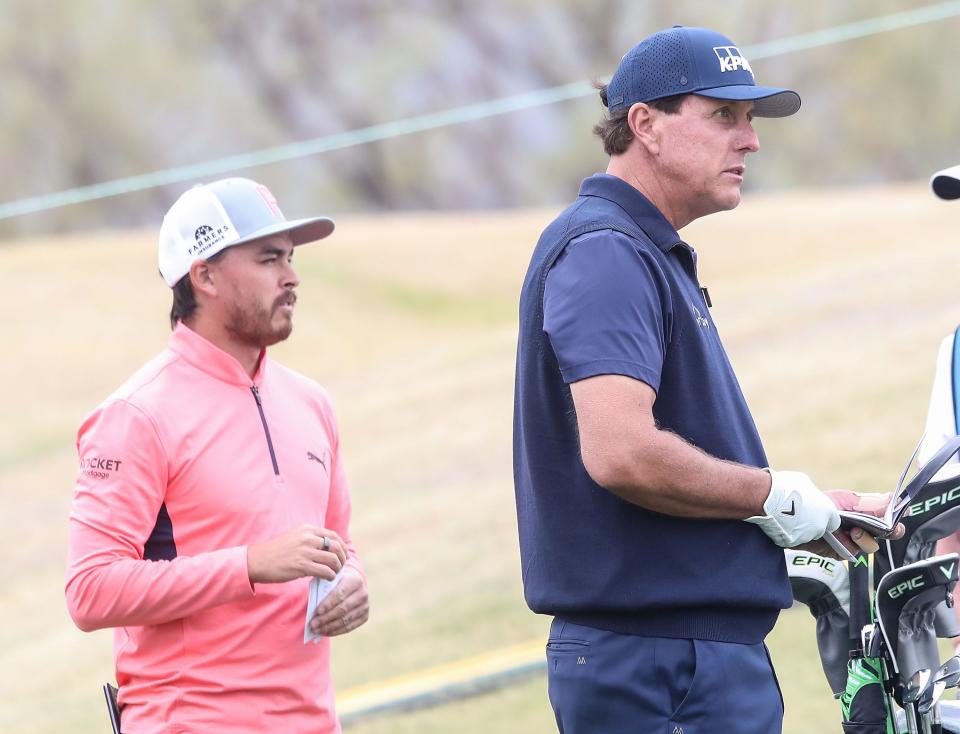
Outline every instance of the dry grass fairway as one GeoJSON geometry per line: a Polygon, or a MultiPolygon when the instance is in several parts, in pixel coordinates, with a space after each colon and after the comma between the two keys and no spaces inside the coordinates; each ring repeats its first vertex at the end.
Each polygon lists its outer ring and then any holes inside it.
{"type": "MultiPolygon", "coordinates": [[[[341,689],[542,635],[546,622],[526,612],[520,592],[510,469],[510,427],[517,290],[532,246],[552,212],[342,218],[335,238],[296,253],[302,280],[295,335],[274,356],[329,386],[339,405],[355,501],[355,538],[367,562],[373,598],[373,618],[365,628],[335,644],[336,676],[341,689]]],[[[824,486],[888,490],[921,432],[937,343],[960,317],[960,245],[955,234],[960,208],[937,201],[920,184],[894,189],[750,196],[738,211],[705,219],[683,232],[700,252],[701,278],[713,294],[714,312],[776,467],[805,469],[824,486]]],[[[168,294],[155,272],[152,231],[9,243],[0,248],[0,321],[10,355],[0,366],[4,394],[0,425],[0,688],[0,732],[102,732],[107,726],[96,687],[111,675],[110,633],[85,635],[74,629],[64,610],[62,590],[65,530],[74,473],[73,433],[82,416],[165,343],[168,294]]],[[[543,680],[473,701],[356,727],[358,732],[550,731],[543,680]]],[[[785,614],[770,640],[787,700],[786,732],[831,731],[838,715],[819,670],[809,614],[799,610],[785,614]]]]}

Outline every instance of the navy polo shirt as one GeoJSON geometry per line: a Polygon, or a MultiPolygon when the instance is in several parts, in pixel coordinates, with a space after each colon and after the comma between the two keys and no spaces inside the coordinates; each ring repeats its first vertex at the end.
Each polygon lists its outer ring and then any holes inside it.
{"type": "Polygon", "coordinates": [[[767,465],[763,446],[698,284],[695,252],[646,198],[624,181],[604,173],[584,180],[578,199],[546,228],[534,252],[521,294],[514,420],[514,470],[525,597],[531,609],[602,629],[653,636],[699,638],[752,644],[761,640],[792,600],[782,552],[757,526],[739,521],[694,519],[663,515],[629,503],[593,482],[582,465],[570,383],[595,375],[618,374],[644,381],[657,392],[653,413],[659,425],[718,458],[761,467],[767,465]]]}

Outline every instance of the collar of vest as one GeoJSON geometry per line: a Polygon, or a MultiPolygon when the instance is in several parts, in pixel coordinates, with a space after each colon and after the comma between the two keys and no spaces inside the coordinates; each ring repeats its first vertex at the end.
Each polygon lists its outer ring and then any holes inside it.
{"type": "Polygon", "coordinates": [[[221,381],[246,387],[253,385],[260,386],[263,381],[267,363],[266,351],[262,349],[257,370],[252,380],[238,361],[233,357],[188,327],[180,321],[174,330],[169,343],[169,348],[193,366],[200,370],[221,381]]]}
{"type": "Polygon", "coordinates": [[[623,180],[608,174],[596,174],[584,180],[581,185],[579,195],[605,199],[617,205],[640,227],[661,251],[666,252],[676,246],[684,244],[676,231],[657,208],[639,191],[623,180]]]}

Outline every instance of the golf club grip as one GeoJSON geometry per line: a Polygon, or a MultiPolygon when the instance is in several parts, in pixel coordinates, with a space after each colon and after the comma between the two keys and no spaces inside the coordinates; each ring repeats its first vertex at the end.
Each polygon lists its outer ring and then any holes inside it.
{"type": "Polygon", "coordinates": [[[869,590],[869,570],[866,564],[862,563],[857,564],[849,563],[850,599],[849,629],[850,651],[862,653],[861,632],[864,626],[871,622],[869,590]]]}

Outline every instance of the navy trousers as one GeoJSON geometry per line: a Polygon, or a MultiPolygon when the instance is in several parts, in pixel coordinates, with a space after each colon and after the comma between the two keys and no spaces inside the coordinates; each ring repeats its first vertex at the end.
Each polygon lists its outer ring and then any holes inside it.
{"type": "Polygon", "coordinates": [[[560,734],[781,734],[784,702],[765,644],[748,645],[697,640],[661,638],[626,635],[573,624],[555,618],[547,645],[548,689],[560,734]]]}

